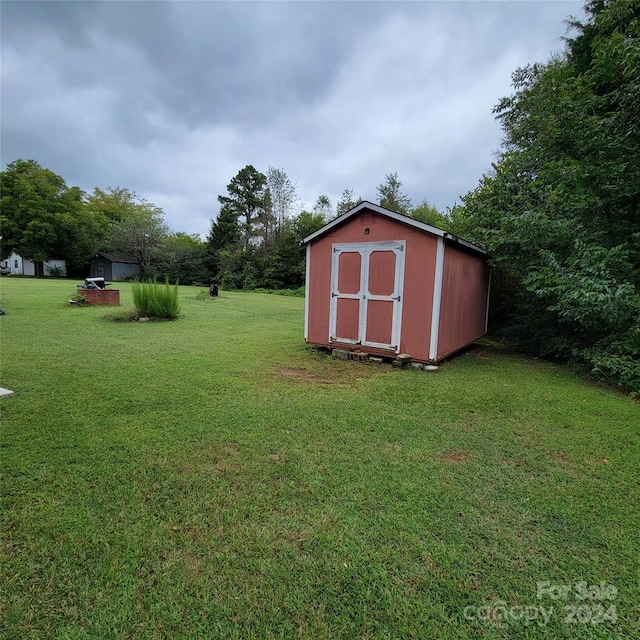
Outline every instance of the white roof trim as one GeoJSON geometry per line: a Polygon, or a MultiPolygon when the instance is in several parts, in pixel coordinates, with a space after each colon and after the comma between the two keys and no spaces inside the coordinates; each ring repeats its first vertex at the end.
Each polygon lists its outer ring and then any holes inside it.
{"type": "Polygon", "coordinates": [[[480,247],[454,235],[449,233],[444,233],[444,239],[460,245],[484,255],[488,255],[488,252],[480,247]]]}
{"type": "Polygon", "coordinates": [[[323,235],[331,229],[339,225],[360,213],[364,208],[384,216],[413,227],[461,245],[479,253],[486,255],[486,251],[479,247],[437,228],[404,215],[400,214],[367,201],[363,201],[337,218],[328,223],[315,232],[304,238],[300,243],[304,245],[323,235]]]}

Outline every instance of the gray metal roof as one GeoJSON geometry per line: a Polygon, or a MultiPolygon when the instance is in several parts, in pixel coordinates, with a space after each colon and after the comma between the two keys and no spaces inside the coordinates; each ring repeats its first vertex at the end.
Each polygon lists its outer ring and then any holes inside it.
{"type": "Polygon", "coordinates": [[[101,256],[106,259],[113,263],[121,263],[133,265],[138,265],[139,261],[132,257],[128,257],[118,253],[110,253],[98,252],[94,258],[101,256]]]}

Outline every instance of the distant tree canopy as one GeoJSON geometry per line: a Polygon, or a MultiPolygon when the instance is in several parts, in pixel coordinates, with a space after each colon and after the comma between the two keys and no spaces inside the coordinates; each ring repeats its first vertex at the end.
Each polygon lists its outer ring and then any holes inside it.
{"type": "Polygon", "coordinates": [[[96,189],[88,197],[77,187],[68,187],[63,178],[40,166],[36,161],[19,159],[7,165],[6,170],[0,173],[2,252],[3,259],[14,250],[21,256],[38,264],[53,258],[64,258],[67,262],[71,274],[85,275],[87,262],[99,251],[117,251],[139,261],[143,273],[152,273],[153,252],[163,241],[167,233],[162,210],[125,188],[96,189]]]}
{"type": "Polygon", "coordinates": [[[14,250],[24,257],[35,262],[42,262],[52,258],[65,257],[73,265],[83,262],[86,254],[91,253],[97,246],[94,236],[96,228],[91,217],[87,215],[82,204],[83,193],[76,187],[68,187],[63,178],[42,167],[35,161],[18,159],[7,166],[6,170],[0,173],[0,224],[2,231],[2,259],[14,250]]]}
{"type": "Polygon", "coordinates": [[[493,308],[494,327],[500,327],[519,347],[541,355],[566,358],[587,364],[593,371],[631,391],[640,392],[640,4],[635,0],[595,0],[586,4],[586,22],[572,21],[576,36],[567,39],[566,53],[543,64],[533,64],[513,73],[514,94],[501,100],[495,109],[505,135],[504,148],[491,173],[484,176],[477,189],[463,198],[463,205],[451,211],[463,235],[489,249],[494,267],[493,308]]]}
{"type": "Polygon", "coordinates": [[[336,217],[338,217],[357,205],[364,200],[360,197],[356,198],[353,189],[345,189],[342,194],[337,204],[336,211],[336,217]]]}
{"type": "MultiPolygon", "coordinates": [[[[221,205],[217,219],[212,220],[207,240],[206,263],[211,273],[227,288],[252,289],[257,287],[270,288],[299,288],[304,282],[304,249],[300,244],[301,239],[326,223],[324,213],[295,212],[300,203],[295,185],[283,170],[269,167],[266,176],[249,164],[235,176],[227,187],[227,195],[218,195],[218,201],[221,205]]],[[[331,207],[325,195],[318,198],[325,208],[331,207]]]]}
{"type": "Polygon", "coordinates": [[[435,206],[431,205],[428,201],[424,200],[423,202],[408,213],[409,216],[419,221],[449,232],[454,232],[454,225],[450,216],[438,210],[435,206]]]}
{"type": "Polygon", "coordinates": [[[164,221],[164,212],[157,206],[138,196],[135,192],[125,188],[108,188],[104,191],[98,188],[86,199],[85,206],[95,220],[100,221],[100,249],[121,254],[133,259],[139,264],[143,278],[154,273],[153,264],[157,248],[161,246],[168,234],[168,229],[164,221]]]}
{"type": "Polygon", "coordinates": [[[154,272],[161,279],[168,278],[170,282],[178,282],[185,285],[196,284],[207,284],[211,275],[207,263],[207,244],[201,240],[197,234],[189,235],[183,232],[177,232],[165,235],[153,251],[152,260],[154,272]]]}

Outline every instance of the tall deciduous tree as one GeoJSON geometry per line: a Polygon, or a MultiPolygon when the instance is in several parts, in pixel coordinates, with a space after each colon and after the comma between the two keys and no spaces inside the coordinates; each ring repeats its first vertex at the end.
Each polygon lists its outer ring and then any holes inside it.
{"type": "Polygon", "coordinates": [[[105,250],[110,249],[114,251],[112,237],[115,229],[118,236],[117,227],[124,221],[133,219],[141,215],[146,216],[155,213],[162,216],[162,212],[153,205],[140,197],[136,192],[127,188],[118,186],[104,189],[96,187],[91,194],[84,199],[84,208],[99,227],[98,236],[100,249],[105,250]]]}
{"type": "Polygon", "coordinates": [[[103,219],[110,223],[117,222],[127,217],[135,216],[138,210],[137,206],[141,201],[135,191],[122,187],[109,187],[102,189],[96,187],[91,194],[86,197],[85,202],[85,207],[94,217],[103,219]]]}
{"type": "Polygon", "coordinates": [[[290,179],[284,170],[269,166],[266,175],[266,184],[270,195],[272,211],[278,228],[282,227],[287,219],[289,219],[295,212],[299,205],[296,186],[290,179]]]}
{"type": "Polygon", "coordinates": [[[94,252],[97,245],[96,235],[98,227],[90,216],[85,215],[82,205],[83,192],[77,187],[68,187],[63,178],[42,167],[34,160],[18,159],[7,166],[6,170],[0,173],[0,222],[2,229],[2,257],[5,258],[13,249],[25,258],[40,263],[54,257],[66,258],[72,268],[80,266],[94,252]]]}
{"type": "Polygon", "coordinates": [[[109,249],[134,259],[140,266],[141,273],[145,275],[150,272],[155,252],[162,244],[168,233],[168,229],[163,219],[163,210],[143,199],[136,203],[135,214],[123,218],[111,225],[111,233],[108,244],[109,249]]]}
{"type": "Polygon", "coordinates": [[[313,208],[314,214],[324,216],[322,217],[326,220],[330,219],[332,212],[332,206],[330,198],[325,194],[319,196],[313,208]]]}
{"type": "Polygon", "coordinates": [[[272,243],[277,232],[278,226],[273,208],[271,193],[268,187],[265,188],[261,207],[258,213],[256,228],[256,235],[261,237],[260,244],[267,246],[272,243]]]}

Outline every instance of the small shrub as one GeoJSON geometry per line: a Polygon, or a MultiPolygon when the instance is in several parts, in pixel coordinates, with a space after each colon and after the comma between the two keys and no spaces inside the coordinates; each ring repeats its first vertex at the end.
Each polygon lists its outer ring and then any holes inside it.
{"type": "Polygon", "coordinates": [[[79,293],[74,293],[68,300],[68,302],[72,305],[76,305],[80,306],[84,305],[84,304],[86,300],[85,296],[79,293]]]}
{"type": "Polygon", "coordinates": [[[127,310],[121,310],[104,315],[102,319],[113,322],[131,322],[135,321],[139,319],[138,312],[134,309],[127,310]]]}
{"type": "Polygon", "coordinates": [[[118,280],[122,282],[135,282],[140,281],[141,277],[139,273],[132,273],[128,274],[119,276],[118,280]]]}
{"type": "Polygon", "coordinates": [[[51,266],[47,265],[46,268],[47,275],[50,277],[64,277],[65,275],[64,271],[63,270],[60,266],[51,266]]]}
{"type": "Polygon", "coordinates": [[[180,313],[180,309],[178,299],[178,282],[171,286],[167,279],[164,285],[158,283],[154,281],[150,282],[134,282],[132,286],[132,291],[135,307],[140,317],[145,317],[167,319],[174,319],[178,317],[180,313]]]}

